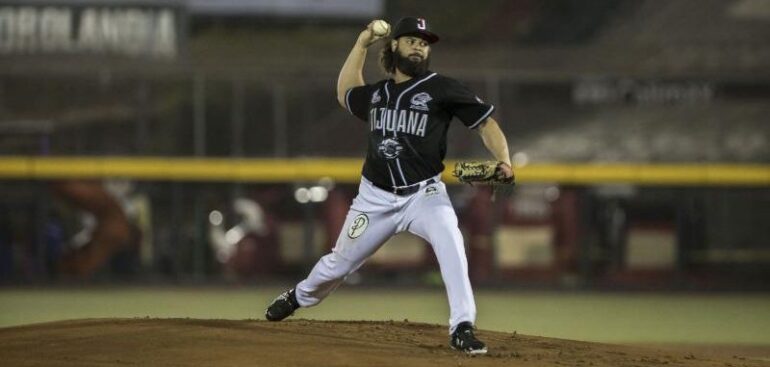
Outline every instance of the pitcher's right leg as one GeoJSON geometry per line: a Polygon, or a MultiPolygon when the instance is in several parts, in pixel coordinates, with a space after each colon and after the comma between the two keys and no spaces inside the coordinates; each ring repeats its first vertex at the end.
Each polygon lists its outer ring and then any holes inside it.
{"type": "Polygon", "coordinates": [[[319,303],[342,283],[348,275],[355,271],[389,238],[395,233],[396,225],[392,219],[381,213],[363,213],[351,208],[333,251],[322,257],[316,264],[306,279],[300,282],[296,288],[296,297],[300,306],[305,307],[313,306],[319,303]]]}
{"type": "Polygon", "coordinates": [[[361,260],[357,262],[346,259],[334,251],[320,258],[306,279],[300,282],[296,288],[298,294],[302,294],[297,299],[300,305],[306,307],[310,307],[319,303],[338,287],[350,273],[354,272],[366,260],[361,260]]]}
{"type": "Polygon", "coordinates": [[[310,307],[319,303],[342,283],[347,276],[358,268],[366,259],[355,262],[342,258],[338,253],[334,251],[320,258],[306,279],[300,282],[295,288],[287,290],[276,298],[268,307],[265,312],[265,317],[270,321],[280,321],[292,315],[297,308],[304,307],[310,307]]]}
{"type": "Polygon", "coordinates": [[[316,264],[306,279],[299,283],[295,289],[298,305],[308,307],[318,304],[341,284],[347,276],[356,270],[388,239],[396,232],[396,223],[394,216],[396,209],[393,205],[393,195],[374,187],[369,181],[362,179],[357,196],[351,206],[332,252],[322,257],[316,264]]]}
{"type": "Polygon", "coordinates": [[[392,218],[382,212],[361,212],[352,208],[361,206],[354,204],[349,211],[346,220],[332,252],[322,257],[315,265],[307,277],[294,288],[286,291],[275,299],[267,309],[265,313],[266,318],[271,321],[279,321],[291,316],[298,307],[310,307],[319,303],[332,292],[341,285],[347,276],[356,270],[389,238],[393,235],[396,229],[396,225],[392,218]]]}

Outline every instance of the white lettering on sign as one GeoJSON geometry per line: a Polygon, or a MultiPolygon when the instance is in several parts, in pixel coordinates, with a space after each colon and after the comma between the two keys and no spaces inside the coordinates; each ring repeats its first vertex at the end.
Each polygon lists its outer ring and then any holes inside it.
{"type": "Polygon", "coordinates": [[[171,58],[177,56],[177,21],[175,11],[167,9],[116,8],[88,7],[77,10],[64,7],[54,7],[6,6],[0,8],[0,54],[78,53],[117,54],[132,56],[140,56],[145,55],[164,58],[171,58]]]}
{"type": "Polygon", "coordinates": [[[45,52],[65,51],[71,49],[72,19],[72,15],[71,11],[65,8],[44,8],[40,17],[40,30],[39,28],[40,49],[45,52]]]}
{"type": "Polygon", "coordinates": [[[627,79],[617,80],[602,79],[578,81],[574,86],[572,93],[573,101],[580,104],[627,103],[657,103],[661,104],[672,103],[697,103],[710,101],[714,99],[715,89],[711,83],[694,81],[638,81],[627,79]]]}

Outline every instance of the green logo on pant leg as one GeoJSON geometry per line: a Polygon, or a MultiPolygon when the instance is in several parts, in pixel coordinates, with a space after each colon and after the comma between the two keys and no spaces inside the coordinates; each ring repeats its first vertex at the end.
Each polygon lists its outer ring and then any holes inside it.
{"type": "Polygon", "coordinates": [[[362,213],[356,216],[352,222],[347,232],[348,237],[352,239],[359,237],[366,229],[368,226],[369,220],[367,215],[362,213]]]}

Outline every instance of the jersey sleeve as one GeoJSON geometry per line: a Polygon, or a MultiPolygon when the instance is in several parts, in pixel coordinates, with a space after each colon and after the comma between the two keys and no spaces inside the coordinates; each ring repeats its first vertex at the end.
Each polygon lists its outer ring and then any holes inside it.
{"type": "Polygon", "coordinates": [[[371,84],[362,86],[350,88],[345,95],[345,108],[353,115],[364,121],[368,121],[368,111],[371,99],[371,95],[374,88],[371,84]]]}
{"type": "Polygon", "coordinates": [[[458,81],[447,77],[447,82],[445,86],[445,107],[451,114],[455,116],[467,127],[471,129],[475,129],[492,114],[495,108],[493,105],[486,103],[464,85],[458,81]]]}

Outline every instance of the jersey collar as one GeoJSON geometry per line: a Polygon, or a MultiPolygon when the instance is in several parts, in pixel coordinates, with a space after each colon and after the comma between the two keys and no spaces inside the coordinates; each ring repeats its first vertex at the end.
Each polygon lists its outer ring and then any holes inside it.
{"type": "Polygon", "coordinates": [[[422,80],[431,75],[436,73],[430,70],[427,70],[426,72],[419,75],[415,76],[408,80],[401,83],[396,83],[396,82],[393,78],[389,78],[387,81],[392,85],[396,87],[406,86],[418,81],[422,80]]]}

